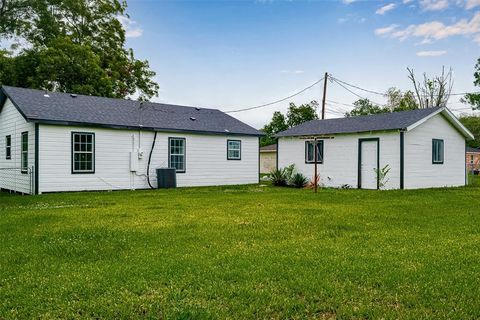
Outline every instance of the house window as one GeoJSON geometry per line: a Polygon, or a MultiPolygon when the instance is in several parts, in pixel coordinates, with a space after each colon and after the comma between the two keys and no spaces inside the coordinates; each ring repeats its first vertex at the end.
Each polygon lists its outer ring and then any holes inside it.
{"type": "Polygon", "coordinates": [[[94,133],[72,132],[72,173],[76,174],[93,173],[95,172],[95,137],[94,133]]]}
{"type": "Polygon", "coordinates": [[[21,172],[23,173],[27,173],[28,171],[28,132],[22,132],[21,135],[21,172]]]}
{"type": "Polygon", "coordinates": [[[169,138],[169,167],[176,168],[177,173],[182,173],[186,172],[185,155],[185,138],[169,138]]]}
{"type": "Polygon", "coordinates": [[[227,160],[241,160],[241,141],[239,140],[227,140],[227,160]]]}
{"type": "Polygon", "coordinates": [[[5,139],[5,145],[6,155],[6,159],[9,160],[11,159],[11,135],[7,135],[5,139]]]}
{"type": "MultiPolygon", "coordinates": [[[[306,141],[305,146],[305,162],[308,163],[314,163],[315,161],[314,146],[315,142],[313,141],[306,141]]],[[[316,141],[317,145],[317,163],[323,163],[324,147],[324,145],[323,140],[318,140],[316,141]]]]}
{"type": "Polygon", "coordinates": [[[443,164],[444,160],[444,141],[440,139],[433,139],[432,142],[432,163],[435,164],[443,164]]]}
{"type": "Polygon", "coordinates": [[[474,155],[472,155],[474,154],[470,155],[470,164],[473,165],[474,163],[474,155]]]}

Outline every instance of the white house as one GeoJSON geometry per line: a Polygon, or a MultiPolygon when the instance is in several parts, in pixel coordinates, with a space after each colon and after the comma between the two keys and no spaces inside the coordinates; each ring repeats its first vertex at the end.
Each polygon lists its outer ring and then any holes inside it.
{"type": "Polygon", "coordinates": [[[310,121],[277,134],[278,167],[282,168],[294,163],[297,170],[312,179],[314,177],[315,163],[314,145],[316,140],[317,150],[317,169],[321,184],[330,187],[340,187],[344,186],[368,189],[378,189],[383,183],[385,189],[408,189],[466,185],[465,153],[466,139],[474,139],[472,135],[446,107],[433,108],[366,116],[310,121]],[[390,170],[384,179],[379,179],[379,172],[388,165],[390,170]]]}
{"type": "Polygon", "coordinates": [[[26,193],[37,193],[67,191],[137,189],[157,187],[155,169],[159,167],[175,167],[178,186],[202,186],[258,183],[259,177],[259,138],[262,134],[257,130],[218,110],[70,94],[3,86],[0,95],[0,188],[26,193]]]}

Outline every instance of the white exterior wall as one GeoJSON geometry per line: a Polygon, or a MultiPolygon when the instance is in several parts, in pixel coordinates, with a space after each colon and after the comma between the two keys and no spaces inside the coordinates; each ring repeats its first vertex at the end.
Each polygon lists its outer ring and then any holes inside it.
{"type": "MultiPolygon", "coordinates": [[[[324,159],[323,164],[318,164],[318,170],[321,184],[328,187],[340,187],[346,184],[356,189],[358,181],[358,151],[359,139],[364,138],[379,138],[380,148],[380,169],[388,164],[391,169],[387,177],[388,181],[384,189],[398,189],[400,186],[400,132],[391,132],[383,132],[368,134],[352,134],[332,135],[333,139],[324,139],[324,159]]],[[[294,137],[279,138],[278,155],[278,165],[280,169],[294,163],[297,170],[312,180],[314,173],[314,164],[305,164],[305,139],[294,137]]]]}
{"type": "Polygon", "coordinates": [[[21,136],[22,132],[28,132],[28,167],[34,166],[35,154],[35,125],[26,121],[9,99],[7,99],[0,113],[0,188],[26,193],[30,193],[32,186],[32,182],[30,179],[30,174],[25,174],[21,173],[21,136]],[[11,134],[11,160],[6,160],[6,136],[11,134]]]}
{"type": "MultiPolygon", "coordinates": [[[[51,125],[40,125],[39,132],[40,153],[39,158],[39,192],[133,189],[149,188],[145,177],[148,159],[154,136],[154,132],[117,129],[82,127],[71,127],[51,125]],[[95,174],[71,174],[71,132],[90,132],[95,133],[95,174]],[[139,160],[139,170],[135,173],[130,172],[130,153],[140,147],[144,151],[143,159],[139,160]]],[[[159,132],[157,136],[156,144],[153,154],[150,168],[152,185],[156,186],[155,168],[168,166],[168,137],[178,137],[186,139],[186,173],[177,173],[177,183],[178,187],[244,184],[257,183],[259,166],[259,148],[258,137],[196,134],[169,133],[159,132]],[[227,160],[227,139],[241,140],[241,160],[227,160]]]]}
{"type": "Polygon", "coordinates": [[[405,133],[405,188],[409,189],[420,188],[455,186],[461,186],[465,185],[465,139],[440,113],[412,130],[405,133]],[[432,139],[444,139],[444,164],[432,164],[432,139]]]}

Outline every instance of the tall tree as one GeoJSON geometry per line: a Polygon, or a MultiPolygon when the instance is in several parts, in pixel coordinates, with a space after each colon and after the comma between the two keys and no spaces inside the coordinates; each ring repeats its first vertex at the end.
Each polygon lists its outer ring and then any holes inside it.
{"type": "Polygon", "coordinates": [[[391,111],[387,108],[384,108],[374,104],[368,99],[364,98],[365,99],[360,99],[356,101],[353,103],[354,107],[355,108],[351,111],[346,113],[345,116],[348,117],[360,116],[367,115],[385,113],[391,111]]]}
{"type": "Polygon", "coordinates": [[[289,108],[287,112],[287,126],[291,127],[295,126],[307,121],[318,119],[317,111],[318,105],[317,101],[314,100],[309,103],[300,105],[301,106],[297,106],[293,103],[290,103],[289,108]]]}
{"type": "Polygon", "coordinates": [[[427,77],[426,73],[423,74],[423,82],[418,81],[414,73],[413,69],[407,68],[409,74],[409,78],[413,84],[419,108],[428,108],[442,106],[446,106],[450,97],[451,91],[453,87],[453,72],[451,68],[447,72],[443,66],[440,76],[434,76],[431,78],[427,77]]]}
{"type": "Polygon", "coordinates": [[[464,126],[472,132],[475,137],[475,139],[474,140],[470,140],[467,142],[469,146],[476,148],[480,148],[480,116],[463,116],[459,118],[459,119],[464,126]]]}
{"type": "Polygon", "coordinates": [[[5,84],[62,91],[73,91],[80,93],[122,98],[139,93],[140,99],[148,99],[158,94],[158,85],[153,79],[155,73],[150,70],[148,62],[136,59],[131,49],[125,48],[125,31],[119,19],[126,18],[126,2],[118,0],[2,0],[0,6],[0,36],[6,38],[19,38],[24,40],[28,45],[16,55],[4,51],[0,56],[0,64],[13,66],[12,75],[1,74],[0,82],[5,84]]]}
{"type": "MultiPolygon", "coordinates": [[[[464,98],[462,99],[464,103],[465,102],[470,104],[474,110],[480,110],[480,93],[469,93],[471,94],[466,94],[464,98]]],[[[474,75],[474,85],[478,87],[480,87],[480,59],[479,57],[475,66],[474,75]]]]}
{"type": "Polygon", "coordinates": [[[314,100],[309,103],[304,104],[297,106],[293,103],[289,103],[289,108],[286,116],[278,111],[274,112],[272,119],[268,124],[266,124],[262,130],[266,135],[261,140],[261,146],[272,144],[276,142],[274,135],[289,128],[310,120],[318,119],[318,116],[316,110],[318,106],[318,102],[314,100]]]}
{"type": "Polygon", "coordinates": [[[418,109],[418,105],[415,98],[415,94],[410,90],[403,92],[399,88],[392,87],[386,92],[387,102],[386,107],[392,112],[418,109]]]}

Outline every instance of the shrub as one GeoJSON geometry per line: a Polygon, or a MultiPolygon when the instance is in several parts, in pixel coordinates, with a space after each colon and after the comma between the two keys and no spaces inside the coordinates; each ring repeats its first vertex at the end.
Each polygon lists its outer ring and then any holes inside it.
{"type": "Polygon", "coordinates": [[[270,176],[270,180],[274,186],[286,186],[287,184],[287,178],[286,174],[285,169],[275,169],[271,171],[270,176]]]}
{"type": "Polygon", "coordinates": [[[308,182],[308,179],[303,174],[299,173],[294,173],[290,180],[290,185],[296,188],[301,188],[305,187],[308,182]]]}

